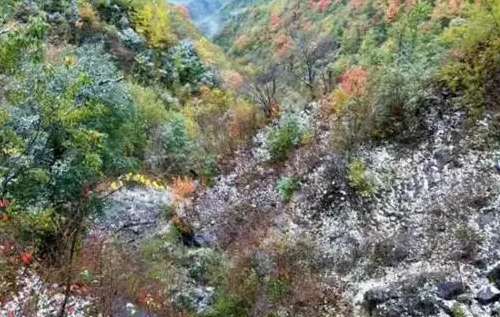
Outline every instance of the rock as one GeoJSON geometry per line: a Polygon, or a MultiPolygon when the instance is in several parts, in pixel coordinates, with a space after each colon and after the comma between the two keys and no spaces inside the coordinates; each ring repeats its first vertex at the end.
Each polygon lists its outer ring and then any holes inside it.
{"type": "Polygon", "coordinates": [[[448,300],[454,299],[456,297],[464,293],[466,289],[465,285],[460,281],[446,281],[437,284],[437,296],[443,299],[448,300]]]}
{"type": "Polygon", "coordinates": [[[118,24],[121,29],[125,29],[129,27],[130,25],[129,21],[126,16],[122,16],[118,22],[118,24]]]}
{"type": "Polygon", "coordinates": [[[437,151],[434,154],[435,159],[439,162],[439,164],[443,166],[453,161],[453,155],[451,150],[449,149],[441,149],[437,151]]]}
{"type": "Polygon", "coordinates": [[[50,23],[61,23],[64,19],[63,15],[62,14],[58,12],[53,12],[55,13],[51,13],[47,14],[47,19],[49,22],[50,23]]]}
{"type": "Polygon", "coordinates": [[[205,232],[196,232],[193,237],[193,239],[196,245],[200,247],[208,247],[214,243],[216,239],[214,235],[207,231],[203,231],[205,232]]]}
{"type": "Polygon", "coordinates": [[[264,277],[270,274],[273,269],[275,265],[273,260],[271,256],[261,251],[255,251],[252,255],[252,259],[254,266],[255,271],[258,277],[264,277]]]}
{"type": "Polygon", "coordinates": [[[493,305],[491,312],[492,312],[492,316],[500,316],[500,302],[495,302],[493,305]]]}
{"type": "Polygon", "coordinates": [[[492,267],[486,274],[486,276],[490,282],[494,284],[497,288],[500,288],[500,263],[498,263],[492,267]]]}
{"type": "Polygon", "coordinates": [[[365,304],[369,310],[371,310],[376,307],[376,306],[385,302],[392,298],[396,298],[397,294],[390,289],[386,287],[378,287],[367,291],[364,295],[364,300],[365,304]]]}
{"type": "Polygon", "coordinates": [[[144,38],[134,31],[132,28],[128,27],[119,32],[118,31],[118,35],[123,42],[127,45],[132,46],[138,46],[142,45],[145,41],[144,38]]]}
{"type": "Polygon", "coordinates": [[[165,205],[169,204],[172,198],[170,192],[163,190],[158,190],[146,187],[137,186],[129,188],[121,188],[108,197],[107,205],[102,215],[95,219],[94,223],[97,229],[116,233],[120,232],[133,234],[134,240],[137,235],[145,236],[150,229],[158,225],[159,216],[165,205]]]}
{"type": "Polygon", "coordinates": [[[495,287],[490,285],[486,285],[482,287],[481,288],[476,295],[476,298],[478,302],[482,305],[487,305],[491,303],[496,302],[499,298],[500,300],[500,291],[495,287]]]}
{"type": "Polygon", "coordinates": [[[473,301],[473,295],[469,293],[470,294],[462,294],[457,296],[456,299],[459,302],[467,305],[471,305],[473,301]]]}
{"type": "Polygon", "coordinates": [[[476,221],[481,228],[483,228],[494,221],[495,219],[495,209],[489,209],[482,212],[477,216],[476,221]]]}

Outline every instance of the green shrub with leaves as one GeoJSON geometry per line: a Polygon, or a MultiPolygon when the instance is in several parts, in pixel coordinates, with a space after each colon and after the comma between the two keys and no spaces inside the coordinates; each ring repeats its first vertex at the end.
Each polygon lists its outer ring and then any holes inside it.
{"type": "Polygon", "coordinates": [[[213,305],[209,310],[208,313],[204,314],[204,317],[246,317],[250,316],[251,306],[247,301],[233,297],[225,293],[220,293],[216,295],[216,299],[213,305]]]}
{"type": "Polygon", "coordinates": [[[272,161],[281,161],[286,160],[292,148],[299,144],[302,139],[302,132],[300,128],[297,120],[295,116],[289,115],[284,115],[280,120],[279,127],[275,130],[270,133],[269,138],[269,146],[270,156],[272,161]]]}
{"type": "Polygon", "coordinates": [[[492,108],[500,104],[500,96],[497,89],[499,83],[498,74],[500,58],[498,52],[500,48],[500,2],[493,0],[468,3],[466,9],[466,20],[462,19],[453,20],[450,26],[442,35],[444,42],[453,47],[447,63],[442,68],[440,75],[441,80],[456,94],[459,105],[466,108],[473,117],[479,117],[485,108],[492,108]]]}
{"type": "Polygon", "coordinates": [[[373,183],[368,176],[366,172],[366,166],[364,162],[360,159],[356,158],[349,163],[348,168],[348,177],[350,186],[364,196],[368,196],[372,194],[373,190],[373,183]]]}
{"type": "Polygon", "coordinates": [[[268,294],[272,301],[276,302],[283,298],[287,291],[290,286],[288,281],[275,277],[271,277],[268,284],[268,294]]]}
{"type": "Polygon", "coordinates": [[[135,131],[136,108],[126,87],[122,84],[118,72],[106,55],[94,47],[83,48],[67,52],[68,56],[76,56],[76,63],[59,66],[23,61],[17,71],[17,77],[11,77],[5,93],[6,99],[2,107],[0,123],[0,142],[5,150],[0,153],[0,196],[11,200],[19,235],[24,236],[34,244],[47,247],[57,246],[64,232],[73,232],[85,218],[101,209],[98,197],[90,192],[104,177],[128,171],[137,166],[137,160],[134,156],[138,141],[135,131]],[[38,215],[50,215],[46,221],[61,225],[40,225],[38,215]],[[25,236],[25,232],[32,232],[32,236],[25,236]]]}
{"type": "Polygon", "coordinates": [[[3,27],[0,23],[0,73],[12,73],[16,71],[19,63],[22,58],[30,58],[34,60],[41,60],[43,53],[43,41],[47,34],[48,26],[43,17],[39,16],[31,17],[27,24],[23,27],[3,27]]]}
{"type": "Polygon", "coordinates": [[[288,201],[293,195],[296,190],[300,189],[300,186],[299,179],[295,177],[282,177],[278,182],[277,184],[278,192],[280,196],[283,201],[288,201]]]}

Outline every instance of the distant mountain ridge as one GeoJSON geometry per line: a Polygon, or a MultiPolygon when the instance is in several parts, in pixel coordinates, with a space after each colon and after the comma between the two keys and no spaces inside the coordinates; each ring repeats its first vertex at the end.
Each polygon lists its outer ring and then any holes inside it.
{"type": "Polygon", "coordinates": [[[270,0],[167,0],[172,3],[186,6],[189,10],[191,19],[198,27],[202,33],[209,37],[213,37],[219,33],[225,23],[233,16],[239,13],[243,9],[270,0]]]}

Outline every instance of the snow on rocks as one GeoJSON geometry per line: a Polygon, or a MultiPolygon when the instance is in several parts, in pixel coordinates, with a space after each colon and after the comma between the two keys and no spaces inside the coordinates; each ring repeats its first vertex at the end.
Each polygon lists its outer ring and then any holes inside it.
{"type": "MultiPolygon", "coordinates": [[[[0,317],[22,317],[26,316],[47,317],[53,317],[58,316],[60,310],[64,299],[63,289],[58,285],[54,285],[44,281],[35,273],[29,270],[20,270],[17,277],[20,290],[5,302],[0,304],[0,317]]],[[[90,297],[72,295],[68,298],[65,317],[82,317],[89,316],[94,299],[90,297]]]]}
{"type": "Polygon", "coordinates": [[[100,229],[115,233],[121,231],[125,231],[137,235],[143,234],[148,230],[156,227],[161,212],[173,199],[173,195],[167,190],[160,190],[148,187],[136,186],[132,187],[124,187],[115,192],[109,197],[107,205],[102,217],[96,220],[96,226],[100,229]]]}
{"type": "Polygon", "coordinates": [[[500,156],[500,149],[488,141],[489,117],[470,128],[464,128],[465,115],[460,111],[428,116],[428,136],[409,148],[399,144],[383,144],[354,153],[367,165],[367,176],[374,182],[373,194],[368,197],[359,196],[349,185],[347,166],[348,160],[341,154],[328,152],[325,141],[313,149],[298,149],[283,166],[274,169],[266,165],[265,132],[258,133],[254,139],[256,146],[230,173],[220,177],[214,187],[208,189],[195,200],[193,218],[198,228],[208,229],[219,241],[229,228],[224,225],[234,209],[239,208],[240,230],[246,230],[250,216],[271,214],[276,228],[285,234],[294,235],[298,232],[306,232],[312,237],[320,251],[325,278],[341,279],[348,286],[346,291],[354,305],[354,316],[443,316],[453,311],[453,306],[460,300],[468,299],[464,314],[471,312],[476,316],[489,316],[492,307],[482,305],[473,296],[486,284],[484,265],[500,261],[500,240],[498,236],[500,227],[500,175],[494,167],[500,156]],[[302,187],[288,204],[282,203],[276,193],[276,180],[286,175],[299,175],[302,187]],[[377,287],[389,288],[394,295],[367,312],[364,294],[377,287]],[[440,288],[460,285],[464,288],[451,290],[452,296],[440,288]],[[423,307],[420,315],[411,313],[423,307]]]}

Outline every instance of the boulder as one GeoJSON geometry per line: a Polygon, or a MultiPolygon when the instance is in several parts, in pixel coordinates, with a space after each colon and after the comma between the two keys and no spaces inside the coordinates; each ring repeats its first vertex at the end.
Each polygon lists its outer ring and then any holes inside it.
{"type": "Polygon", "coordinates": [[[446,300],[450,300],[455,298],[459,295],[463,294],[466,290],[465,284],[460,281],[445,281],[437,284],[437,296],[441,298],[446,300]]]}
{"type": "Polygon", "coordinates": [[[496,302],[499,298],[500,300],[500,291],[495,287],[491,285],[484,285],[478,292],[476,295],[476,300],[482,305],[487,305],[496,302]]]}
{"type": "Polygon", "coordinates": [[[122,16],[118,22],[118,24],[121,29],[125,29],[130,27],[130,25],[129,21],[126,16],[122,16]]]}
{"type": "Polygon", "coordinates": [[[494,222],[495,220],[495,209],[492,208],[492,209],[485,210],[483,211],[477,216],[476,221],[480,228],[483,228],[488,225],[494,222]]]}
{"type": "Polygon", "coordinates": [[[207,231],[203,231],[205,232],[198,232],[194,233],[193,239],[194,241],[196,246],[203,247],[208,247],[213,244],[216,240],[216,237],[211,233],[207,231]]]}
{"type": "Polygon", "coordinates": [[[55,13],[51,13],[47,14],[47,19],[49,23],[62,23],[60,22],[64,21],[64,17],[61,13],[57,12],[53,12],[55,13]]]}
{"type": "Polygon", "coordinates": [[[394,291],[387,287],[376,287],[378,288],[371,289],[364,294],[364,300],[365,304],[369,310],[373,310],[376,306],[385,302],[392,298],[397,298],[397,294],[394,291]]]}

